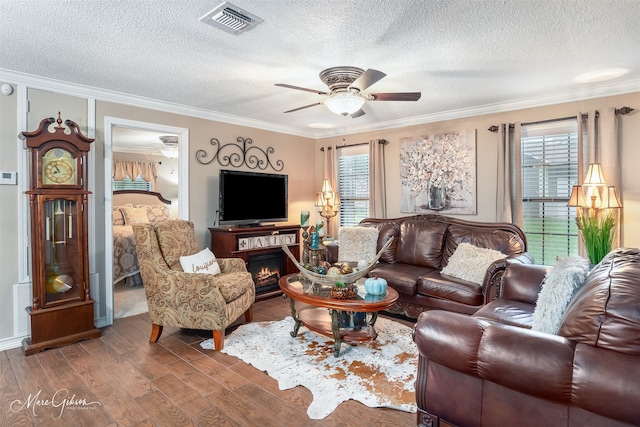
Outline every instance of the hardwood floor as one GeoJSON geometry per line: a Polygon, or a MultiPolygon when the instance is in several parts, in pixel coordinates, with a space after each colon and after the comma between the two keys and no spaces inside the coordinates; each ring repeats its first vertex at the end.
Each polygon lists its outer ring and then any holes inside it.
{"type": "MultiPolygon", "coordinates": [[[[276,380],[234,357],[214,351],[201,349],[199,342],[212,336],[203,331],[190,331],[166,327],[158,343],[150,344],[148,340],[151,329],[148,314],[144,314],[115,320],[115,325],[102,329],[102,337],[25,357],[20,347],[0,353],[0,425],[7,426],[218,426],[415,426],[415,414],[389,409],[370,408],[352,400],[343,403],[330,415],[322,420],[310,420],[305,412],[312,399],[311,392],[302,386],[280,392],[276,380]]],[[[282,319],[289,314],[289,302],[280,297],[258,302],[254,305],[254,322],[282,319]]],[[[411,326],[411,322],[401,321],[411,326]]]]}

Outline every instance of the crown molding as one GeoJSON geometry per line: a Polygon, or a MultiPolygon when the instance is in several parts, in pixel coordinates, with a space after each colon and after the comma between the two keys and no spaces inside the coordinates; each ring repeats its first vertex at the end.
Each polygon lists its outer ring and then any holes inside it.
{"type": "MultiPolygon", "coordinates": [[[[382,122],[372,126],[363,126],[359,128],[350,128],[349,135],[378,130],[383,130],[458,119],[519,110],[560,104],[599,98],[640,92],[640,79],[623,82],[584,86],[574,90],[528,98],[494,103],[447,111],[382,122]]],[[[344,134],[333,129],[320,131],[322,134],[316,132],[316,138],[343,136],[344,134]]]]}
{"type": "MultiPolygon", "coordinates": [[[[346,135],[338,129],[317,129],[306,131],[257,120],[240,117],[149,98],[51,79],[0,68],[0,80],[16,84],[21,84],[31,88],[62,93],[80,97],[94,98],[97,100],[116,103],[192,117],[298,136],[307,138],[316,139],[346,135]]],[[[381,122],[373,125],[367,125],[350,129],[348,135],[366,132],[404,127],[443,121],[559,104],[638,92],[640,85],[640,79],[622,82],[582,85],[569,91],[495,103],[381,122]]]]}
{"type": "Polygon", "coordinates": [[[47,78],[0,68],[0,81],[24,85],[31,88],[86,98],[94,98],[98,100],[181,115],[259,129],[310,138],[315,138],[314,132],[302,132],[297,129],[257,120],[212,111],[169,102],[104,89],[47,78]]]}

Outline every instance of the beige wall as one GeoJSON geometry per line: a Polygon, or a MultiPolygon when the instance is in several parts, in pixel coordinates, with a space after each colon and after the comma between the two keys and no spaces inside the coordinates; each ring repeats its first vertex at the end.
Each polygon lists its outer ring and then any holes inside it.
{"type": "MultiPolygon", "coordinates": [[[[477,215],[466,217],[473,220],[495,221],[496,154],[497,135],[486,130],[489,126],[504,122],[530,122],[568,116],[594,109],[627,106],[640,109],[640,93],[564,104],[377,131],[324,139],[316,141],[306,138],[147,109],[99,101],[95,104],[96,140],[91,146],[95,159],[95,232],[96,264],[90,268],[104,278],[105,271],[104,260],[104,172],[104,117],[108,116],[189,129],[189,158],[190,218],[194,223],[202,246],[207,245],[209,237],[207,228],[214,225],[218,203],[218,164],[202,165],[195,161],[195,151],[202,149],[213,154],[210,138],[216,138],[223,144],[235,142],[237,137],[251,138],[256,146],[263,148],[273,147],[272,160],[283,160],[285,167],[280,173],[289,174],[289,223],[298,223],[301,209],[313,210],[313,195],[321,187],[323,175],[322,156],[319,148],[326,143],[347,144],[367,141],[372,138],[384,138],[390,142],[386,149],[387,195],[388,217],[404,216],[400,211],[399,154],[399,142],[402,137],[462,129],[477,129],[477,215]]],[[[0,341],[12,339],[14,310],[11,287],[20,280],[16,247],[24,239],[18,232],[19,201],[24,197],[16,186],[0,186],[0,239],[3,243],[0,250],[0,341]]],[[[640,110],[620,119],[620,135],[622,143],[620,169],[622,186],[620,193],[624,205],[622,231],[623,245],[640,247],[640,181],[635,178],[634,167],[635,159],[640,158],[640,110]]],[[[63,119],[71,118],[87,133],[87,99],[30,89],[31,111],[28,115],[28,130],[34,130],[42,118],[57,115],[58,110],[62,111],[63,119]]],[[[17,171],[22,146],[16,137],[18,131],[18,102],[15,94],[11,96],[0,96],[0,170],[17,171]]],[[[111,287],[101,282],[99,298],[104,302],[106,293],[111,291],[111,287]]],[[[100,316],[105,316],[104,305],[100,316]]]]}
{"type": "MultiPolygon", "coordinates": [[[[298,223],[300,210],[312,205],[313,189],[313,140],[306,138],[152,110],[105,102],[97,102],[95,113],[96,131],[92,151],[95,156],[94,175],[96,264],[90,268],[99,274],[102,281],[96,298],[105,302],[107,292],[111,292],[111,287],[104,283],[105,270],[104,257],[105,163],[104,120],[106,116],[189,129],[189,157],[190,219],[194,222],[202,247],[209,244],[208,228],[214,226],[218,204],[218,172],[221,167],[215,162],[209,165],[201,165],[195,161],[195,151],[202,149],[213,155],[213,148],[208,141],[215,137],[223,144],[235,142],[237,137],[251,138],[254,146],[265,149],[272,147],[274,151],[270,156],[272,163],[281,160],[284,164],[283,170],[275,173],[289,174],[289,223],[298,223]]],[[[18,230],[18,204],[23,195],[19,190],[19,186],[0,186],[0,239],[7,244],[1,245],[0,260],[0,342],[13,337],[13,285],[19,283],[18,256],[16,248],[20,241],[18,230]]],[[[87,134],[87,99],[36,90],[29,90],[30,110],[27,129],[34,130],[42,118],[56,116],[58,110],[62,111],[62,118],[76,121],[87,134]]],[[[2,143],[2,153],[0,157],[0,170],[17,171],[22,143],[16,138],[19,131],[17,123],[18,105],[16,94],[9,96],[0,96],[0,135],[2,143]]],[[[98,317],[106,316],[104,303],[98,317]]],[[[270,167],[263,172],[275,172],[270,167]]],[[[252,170],[245,166],[237,169],[252,170]]],[[[22,176],[20,180],[29,178],[22,176]]]]}
{"type": "Polygon", "coordinates": [[[323,162],[319,152],[320,146],[334,144],[338,145],[360,143],[376,138],[390,141],[385,148],[387,215],[389,218],[410,215],[400,212],[400,167],[399,152],[400,140],[405,137],[459,130],[476,129],[477,175],[477,215],[459,216],[466,219],[482,221],[495,221],[497,169],[497,134],[487,130],[490,126],[502,123],[517,122],[527,123],[544,120],[574,116],[579,113],[611,107],[619,108],[625,106],[636,108],[631,114],[619,117],[619,135],[622,146],[620,154],[621,197],[624,208],[621,228],[623,245],[640,248],[640,181],[635,175],[636,162],[640,157],[640,93],[609,97],[563,104],[424,124],[317,140],[316,145],[316,169],[315,188],[320,188],[323,176],[323,162]]]}
{"type": "MultiPolygon", "coordinates": [[[[217,162],[207,165],[202,165],[195,160],[195,151],[202,149],[213,155],[213,149],[209,141],[215,137],[223,144],[235,142],[237,137],[251,138],[254,146],[266,149],[273,146],[274,152],[271,156],[273,161],[282,160],[285,168],[280,173],[289,174],[289,222],[293,223],[297,221],[296,211],[311,198],[311,186],[313,174],[309,173],[304,163],[298,160],[312,156],[313,141],[309,139],[207,120],[123,105],[104,102],[98,102],[96,106],[96,147],[99,159],[104,158],[104,117],[110,117],[189,129],[189,219],[193,222],[202,247],[208,246],[210,237],[208,228],[215,225],[218,202],[218,175],[220,167],[217,162]]],[[[96,161],[96,178],[100,183],[95,189],[101,203],[97,204],[97,209],[104,211],[104,162],[96,161]]],[[[96,222],[101,229],[100,236],[104,235],[104,219],[102,213],[96,222]]],[[[102,286],[101,297],[109,290],[102,286]]],[[[104,241],[98,246],[104,249],[104,241]]],[[[273,172],[272,168],[264,172],[273,172]]]]}
{"type": "MultiPolygon", "coordinates": [[[[208,245],[209,234],[208,228],[214,226],[218,204],[218,174],[220,169],[229,169],[233,166],[221,167],[216,160],[208,165],[202,165],[195,160],[195,152],[201,149],[209,153],[209,160],[215,151],[209,140],[216,137],[222,144],[235,143],[237,137],[251,138],[254,146],[265,150],[269,147],[273,147],[274,151],[270,156],[273,164],[280,159],[284,164],[283,170],[279,172],[267,167],[263,172],[289,174],[289,223],[297,223],[299,219],[299,211],[312,202],[314,173],[309,166],[313,166],[314,145],[313,140],[296,136],[179,115],[108,103],[99,102],[97,106],[97,138],[102,139],[104,134],[104,116],[185,128],[189,128],[189,174],[190,202],[189,211],[202,245],[208,245]]],[[[252,170],[243,165],[239,170],[252,170]]]]}
{"type": "MultiPolygon", "coordinates": [[[[20,243],[29,244],[26,237],[20,235],[20,204],[26,200],[21,184],[28,186],[28,174],[27,170],[18,177],[18,185],[0,185],[0,239],[3,243],[0,250],[0,340],[13,335],[14,323],[13,286],[30,278],[30,254],[23,261],[22,271],[26,272],[24,277],[20,277],[19,253],[18,248],[20,243]]],[[[35,130],[43,118],[58,116],[58,110],[62,113],[62,120],[70,119],[78,123],[83,133],[87,132],[87,103],[86,99],[39,90],[30,89],[26,92],[29,103],[29,110],[26,115],[27,130],[35,130]]],[[[0,171],[17,171],[24,144],[17,136],[22,129],[18,129],[18,97],[16,91],[11,96],[0,96],[0,135],[1,139],[0,158],[0,171]]],[[[28,224],[26,216],[21,222],[28,224]]],[[[19,311],[25,308],[19,307],[19,311]]]]}
{"type": "Polygon", "coordinates": [[[68,95],[64,95],[36,89],[28,89],[29,110],[27,114],[27,126],[28,130],[35,130],[38,126],[42,119],[50,117],[57,118],[60,111],[62,121],[71,120],[78,124],[83,134],[87,135],[87,99],[68,95]]]}
{"type": "MultiPolygon", "coordinates": [[[[0,185],[0,240],[3,244],[0,244],[0,338],[12,336],[13,330],[13,285],[18,283],[19,279],[18,264],[19,260],[18,251],[18,201],[25,196],[21,193],[18,185],[0,185]]],[[[18,154],[22,146],[22,142],[17,137],[18,132],[17,125],[17,97],[15,93],[10,96],[0,96],[0,170],[7,172],[17,172],[19,158],[18,154]]],[[[18,177],[19,180],[25,177],[18,177]]]]}

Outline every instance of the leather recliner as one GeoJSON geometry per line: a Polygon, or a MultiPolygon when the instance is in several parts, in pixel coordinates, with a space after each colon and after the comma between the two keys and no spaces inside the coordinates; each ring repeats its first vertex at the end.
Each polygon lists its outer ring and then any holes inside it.
{"type": "Polygon", "coordinates": [[[619,426],[640,425],[640,249],[620,248],[610,253],[590,273],[585,283],[572,300],[565,313],[557,336],[534,331],[530,327],[537,297],[547,269],[543,266],[515,264],[507,267],[503,276],[499,298],[491,302],[471,316],[437,310],[421,313],[414,328],[414,340],[420,353],[416,386],[419,426],[455,425],[460,427],[481,426],[619,426]]]}

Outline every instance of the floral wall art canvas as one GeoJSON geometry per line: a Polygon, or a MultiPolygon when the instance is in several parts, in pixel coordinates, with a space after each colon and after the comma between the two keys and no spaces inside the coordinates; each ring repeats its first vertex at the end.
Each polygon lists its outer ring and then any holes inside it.
{"type": "Polygon", "coordinates": [[[476,134],[475,130],[449,132],[440,134],[403,138],[400,144],[401,212],[410,213],[471,214],[476,214],[476,134]]]}

